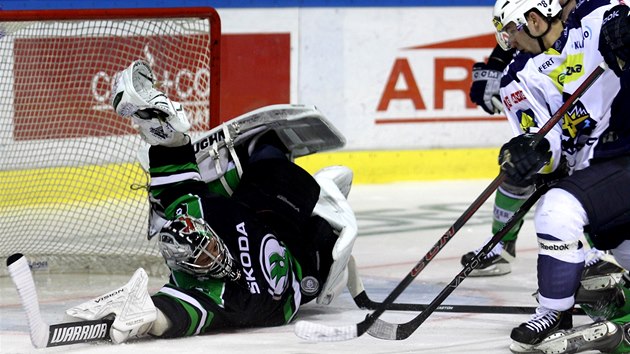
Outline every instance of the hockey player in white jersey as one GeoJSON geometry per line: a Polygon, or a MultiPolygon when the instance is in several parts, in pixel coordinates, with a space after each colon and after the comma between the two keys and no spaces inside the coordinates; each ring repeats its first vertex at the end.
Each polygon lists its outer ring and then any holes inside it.
{"type": "MultiPolygon", "coordinates": [[[[498,43],[491,53],[486,62],[474,63],[472,70],[472,83],[469,93],[470,100],[490,114],[500,113],[501,106],[494,102],[500,102],[500,90],[503,72],[512,61],[516,52],[516,48],[503,49],[498,43]]],[[[498,245],[482,259],[481,264],[470,273],[471,277],[496,276],[511,273],[511,262],[516,258],[516,241],[524,220],[522,220],[506,234],[498,245]]],[[[491,234],[497,233],[507,221],[524,202],[531,192],[531,185],[525,186],[519,186],[507,181],[500,185],[495,194],[493,210],[493,221],[491,227],[491,234]]],[[[562,20],[566,21],[575,6],[575,0],[561,0],[562,12],[562,20]]],[[[462,265],[469,263],[473,256],[480,251],[481,247],[476,250],[469,252],[462,256],[461,261],[462,265]]]]}
{"type": "MultiPolygon", "coordinates": [[[[562,124],[558,125],[533,149],[530,145],[532,134],[602,61],[598,48],[600,30],[605,11],[612,7],[608,1],[578,2],[574,13],[565,24],[558,18],[562,9],[557,1],[538,1],[528,0],[512,1],[498,0],[493,11],[498,43],[530,54],[531,58],[512,63],[504,81],[508,81],[501,90],[502,102],[515,132],[520,133],[501,148],[500,163],[511,181],[526,182],[539,173],[555,172],[557,178],[563,175],[559,168],[566,166],[568,176],[560,179],[540,201],[534,217],[539,246],[538,268],[539,308],[530,320],[513,329],[511,351],[516,352],[542,352],[534,348],[553,332],[571,327],[571,319],[567,312],[575,303],[584,265],[584,251],[580,238],[586,230],[597,249],[613,250],[616,260],[625,268],[630,267],[630,243],[624,230],[630,226],[630,187],[626,182],[630,177],[630,126],[624,116],[630,109],[627,90],[611,70],[606,71],[563,118],[562,124]]],[[[624,350],[624,342],[619,345],[619,350],[624,350]]]]}

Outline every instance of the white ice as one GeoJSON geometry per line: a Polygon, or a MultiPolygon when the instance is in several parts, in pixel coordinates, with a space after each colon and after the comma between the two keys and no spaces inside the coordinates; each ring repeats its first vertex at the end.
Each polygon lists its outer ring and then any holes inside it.
{"type": "MultiPolygon", "coordinates": [[[[367,334],[347,342],[319,343],[303,341],[293,334],[293,325],[270,328],[237,330],[195,337],[167,340],[142,340],[116,346],[110,343],[82,344],[34,350],[29,338],[25,315],[21,309],[13,284],[9,278],[0,278],[0,353],[175,353],[303,353],[380,353],[384,354],[403,353],[509,353],[510,329],[528,319],[529,315],[480,314],[435,312],[405,341],[388,341],[372,338],[367,334]]],[[[374,300],[383,300],[400,281],[431,248],[488,184],[488,180],[450,181],[354,186],[349,199],[358,217],[360,232],[353,251],[368,294],[374,300]]],[[[536,306],[535,299],[531,295],[536,289],[536,243],[531,219],[527,217],[517,245],[517,257],[508,276],[465,279],[444,303],[495,306],[536,306]]],[[[399,302],[428,304],[461,270],[460,259],[461,255],[483,244],[490,235],[492,205],[490,199],[435,257],[401,296],[399,302]]],[[[123,285],[130,276],[49,275],[36,273],[35,278],[44,319],[50,323],[60,323],[65,309],[123,285]]],[[[299,311],[298,318],[332,326],[351,325],[363,320],[369,311],[358,309],[347,292],[328,306],[308,304],[299,311]]],[[[386,311],[381,318],[391,322],[407,322],[418,313],[386,311]]],[[[165,279],[150,279],[150,291],[158,290],[165,279]]],[[[590,322],[585,316],[575,316],[575,325],[590,322]]]]}

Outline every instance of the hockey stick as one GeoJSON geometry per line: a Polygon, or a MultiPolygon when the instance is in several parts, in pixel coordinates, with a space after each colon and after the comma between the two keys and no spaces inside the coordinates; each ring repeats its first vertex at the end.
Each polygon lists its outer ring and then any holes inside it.
{"type": "MultiPolygon", "coordinates": [[[[295,330],[296,335],[307,340],[326,341],[337,341],[353,339],[364,334],[378,319],[382,314],[408,286],[454,235],[493,193],[505,179],[505,174],[502,170],[498,175],[482,193],[456,221],[438,241],[433,247],[414,267],[392,291],[374,312],[367,315],[366,319],[354,325],[339,327],[331,327],[306,321],[300,321],[296,323],[295,330]]],[[[561,119],[566,112],[599,77],[607,69],[604,62],[595,69],[563,104],[558,110],[540,129],[530,144],[534,147],[561,119]]],[[[477,260],[475,267],[479,262],[479,256],[472,259],[477,260]]],[[[438,303],[432,307],[437,307],[438,303]]]]}
{"type": "Polygon", "coordinates": [[[87,342],[109,340],[110,338],[110,330],[113,320],[105,319],[90,321],[83,321],[64,323],[49,325],[45,323],[41,315],[37,294],[33,278],[26,257],[18,253],[8,257],[7,262],[8,271],[17,289],[20,300],[27,316],[31,341],[35,348],[41,348],[87,342]]]}
{"type": "Polygon", "coordinates": [[[355,325],[339,327],[331,327],[306,321],[300,321],[296,323],[295,330],[296,335],[307,340],[322,341],[337,341],[353,339],[367,332],[374,337],[382,339],[398,340],[405,339],[431,315],[460,283],[478,266],[481,261],[515,225],[547,190],[547,186],[543,185],[535,190],[533,194],[528,198],[506,223],[474,257],[465,265],[463,270],[449,283],[427,307],[424,311],[409,322],[401,324],[395,324],[383,321],[378,318],[393,302],[396,296],[400,294],[414,277],[413,273],[408,274],[401,283],[404,287],[399,284],[377,308],[372,314],[368,314],[365,320],[355,325]]]}
{"type": "MultiPolygon", "coordinates": [[[[438,312],[467,313],[502,314],[523,314],[527,315],[535,313],[537,307],[529,306],[503,306],[481,305],[440,305],[434,310],[438,312]]],[[[367,294],[362,281],[359,275],[354,258],[351,256],[348,265],[348,289],[355,303],[359,308],[369,310],[375,310],[383,303],[374,301],[367,294]]],[[[386,310],[403,311],[414,311],[418,312],[427,310],[428,304],[396,303],[391,303],[386,310]]],[[[572,315],[586,315],[582,309],[577,307],[572,309],[572,315]]]]}
{"type": "Polygon", "coordinates": [[[402,324],[393,324],[377,319],[368,331],[371,336],[382,339],[396,340],[400,340],[408,338],[435,310],[459,285],[479,264],[482,260],[500,241],[530,209],[537,201],[549,188],[545,183],[537,188],[534,192],[508,220],[504,226],[500,229],[464,267],[455,277],[435,298],[427,307],[423,312],[410,321],[402,324]]]}

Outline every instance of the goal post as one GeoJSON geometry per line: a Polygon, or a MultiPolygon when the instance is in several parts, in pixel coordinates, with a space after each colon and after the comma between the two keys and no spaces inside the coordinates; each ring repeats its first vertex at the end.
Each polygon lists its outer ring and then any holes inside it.
{"type": "MultiPolygon", "coordinates": [[[[214,8],[193,8],[0,11],[0,257],[6,258],[17,251],[28,256],[33,268],[54,272],[128,273],[141,266],[153,274],[167,272],[154,241],[147,241],[148,200],[146,187],[148,178],[137,161],[136,152],[143,143],[128,121],[117,116],[109,104],[113,75],[130,65],[134,60],[143,59],[152,67],[162,90],[173,100],[183,104],[193,125],[193,131],[205,131],[219,123],[220,46],[221,30],[220,18],[214,8]]],[[[0,277],[7,274],[5,267],[0,267],[0,277]]]]}

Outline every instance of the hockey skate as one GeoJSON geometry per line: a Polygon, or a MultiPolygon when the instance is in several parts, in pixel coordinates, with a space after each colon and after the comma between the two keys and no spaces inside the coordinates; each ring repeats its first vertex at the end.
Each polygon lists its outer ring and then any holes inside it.
{"type": "Polygon", "coordinates": [[[620,278],[622,274],[625,270],[619,265],[612,254],[607,251],[603,251],[593,248],[591,248],[586,255],[585,266],[582,275],[582,280],[586,280],[593,277],[598,277],[604,275],[609,275],[618,278],[620,278]]]}
{"type": "Polygon", "coordinates": [[[569,312],[552,310],[543,307],[539,307],[529,321],[523,323],[513,329],[510,336],[513,341],[509,349],[514,353],[535,353],[533,346],[541,342],[552,333],[558,330],[565,329],[570,329],[572,326],[572,316],[569,312]]]}
{"type": "Polygon", "coordinates": [[[121,343],[133,337],[139,337],[148,333],[157,317],[158,312],[152,301],[147,289],[148,281],[148,277],[145,271],[140,267],[134,274],[128,283],[122,287],[67,310],[66,315],[71,319],[94,320],[114,316],[114,320],[110,332],[111,341],[117,344],[121,343]]]}
{"type": "MultiPolygon", "coordinates": [[[[468,275],[472,277],[495,276],[507,274],[511,272],[510,262],[513,261],[516,255],[515,250],[515,240],[511,241],[502,241],[489,252],[481,261],[478,267],[468,275]]],[[[482,248],[477,249],[477,250],[469,252],[462,256],[461,263],[464,266],[469,263],[472,259],[482,248]]]]}

